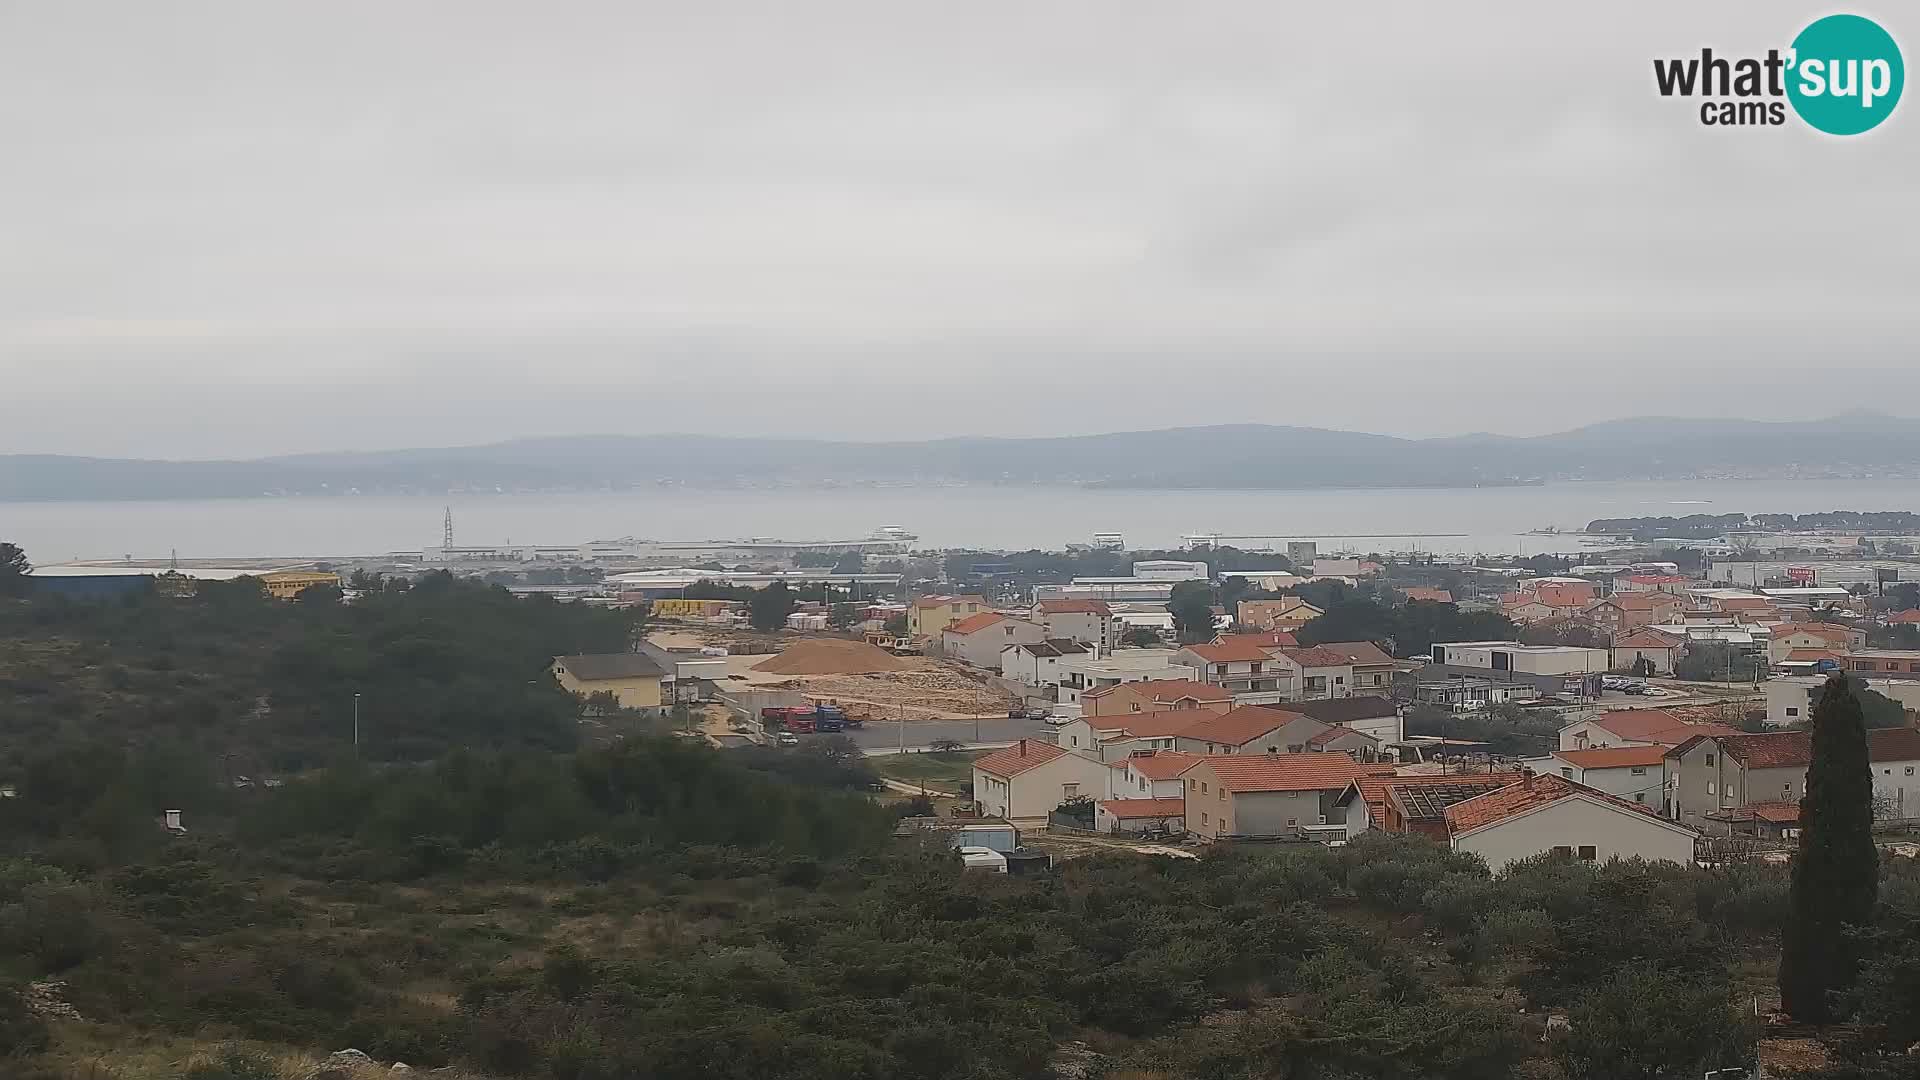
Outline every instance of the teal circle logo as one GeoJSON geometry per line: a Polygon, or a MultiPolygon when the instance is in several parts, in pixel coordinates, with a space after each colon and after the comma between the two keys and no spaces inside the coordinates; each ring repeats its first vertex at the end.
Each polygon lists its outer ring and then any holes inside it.
{"type": "Polygon", "coordinates": [[[1879,24],[1860,15],[1840,14],[1823,17],[1804,28],[1793,41],[1787,95],[1795,112],[1812,127],[1832,135],[1855,135],[1873,129],[1889,116],[1899,101],[1904,85],[1904,66],[1898,44],[1879,24]]]}

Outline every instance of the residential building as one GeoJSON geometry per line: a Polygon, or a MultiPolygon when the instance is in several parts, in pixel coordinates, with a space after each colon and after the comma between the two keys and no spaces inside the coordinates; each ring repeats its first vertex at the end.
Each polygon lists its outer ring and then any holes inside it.
{"type": "Polygon", "coordinates": [[[1351,697],[1290,702],[1282,706],[1284,711],[1305,715],[1330,726],[1340,726],[1368,735],[1383,745],[1402,742],[1404,738],[1404,722],[1393,699],[1372,695],[1359,695],[1351,697]]]}
{"type": "Polygon", "coordinates": [[[1847,655],[1844,666],[1847,670],[1861,675],[1885,679],[1906,678],[1920,678],[1920,650],[1872,649],[1854,649],[1847,655]]]}
{"type": "Polygon", "coordinates": [[[1517,783],[1449,805],[1445,811],[1452,849],[1480,855],[1495,873],[1520,860],[1550,852],[1590,862],[1637,858],[1692,866],[1697,832],[1661,817],[1646,806],[1627,801],[1559,776],[1529,774],[1517,783]]]}
{"type": "Polygon", "coordinates": [[[550,670],[562,688],[583,698],[602,693],[610,693],[622,708],[661,711],[666,703],[662,685],[668,674],[655,660],[641,653],[615,653],[559,656],[553,658],[550,670]]]}
{"type": "Polygon", "coordinates": [[[1572,723],[1562,728],[1559,734],[1559,750],[1577,750],[1625,746],[1676,746],[1698,735],[1727,735],[1740,733],[1736,729],[1720,724],[1695,724],[1662,709],[1628,709],[1604,712],[1572,723]]]}
{"type": "Polygon", "coordinates": [[[1531,646],[1512,641],[1434,643],[1431,653],[1435,664],[1479,670],[1549,676],[1561,676],[1607,672],[1612,665],[1608,649],[1562,646],[1531,646]]]}
{"type": "Polygon", "coordinates": [[[1364,772],[1336,799],[1336,807],[1343,812],[1349,838],[1371,829],[1392,834],[1414,833],[1443,843],[1449,838],[1444,810],[1450,804],[1507,786],[1523,778],[1519,771],[1441,775],[1368,774],[1364,772]]]}
{"type": "Polygon", "coordinates": [[[1032,621],[1043,626],[1048,639],[1064,639],[1078,642],[1102,655],[1112,653],[1118,646],[1123,627],[1106,601],[1094,599],[1039,600],[1032,608],[1032,621]]]}
{"type": "Polygon", "coordinates": [[[1522,593],[1537,602],[1561,612],[1581,610],[1598,599],[1596,587],[1592,582],[1577,578],[1543,578],[1522,584],[1522,593]]]}
{"type": "Polygon", "coordinates": [[[1670,747],[1656,744],[1624,746],[1579,750],[1558,750],[1546,757],[1529,760],[1523,764],[1539,774],[1555,774],[1626,800],[1657,808],[1661,806],[1664,794],[1664,759],[1670,747]]]}
{"type": "Polygon", "coordinates": [[[1134,750],[1126,756],[1109,762],[1111,773],[1108,792],[1109,798],[1124,799],[1180,798],[1185,790],[1181,775],[1200,759],[1199,755],[1167,750],[1134,750]]]}
{"type": "Polygon", "coordinates": [[[1068,704],[1079,703],[1085,693],[1124,683],[1175,680],[1193,680],[1197,673],[1194,669],[1171,662],[1174,654],[1171,650],[1130,648],[1099,656],[1089,651],[1076,656],[1062,657],[1059,666],[1059,701],[1068,704]]]}
{"type": "Polygon", "coordinates": [[[1294,693],[1293,675],[1286,664],[1279,663],[1269,651],[1251,642],[1229,638],[1229,644],[1199,644],[1185,646],[1176,653],[1175,661],[1198,669],[1202,681],[1225,690],[1241,704],[1273,703],[1288,700],[1294,693]]]}
{"type": "Polygon", "coordinates": [[[1511,621],[1520,625],[1529,625],[1558,617],[1563,613],[1563,609],[1555,608],[1532,598],[1525,598],[1501,604],[1501,611],[1511,621]]]}
{"type": "Polygon", "coordinates": [[[1382,759],[1381,740],[1372,736],[1341,725],[1325,729],[1309,738],[1306,749],[1311,752],[1343,752],[1361,762],[1376,762],[1382,759]]]}
{"type": "MultiPolygon", "coordinates": [[[[1811,757],[1811,733],[1802,729],[1772,732],[1698,737],[1670,749],[1666,756],[1669,815],[1688,824],[1705,823],[1712,814],[1761,802],[1793,802],[1805,796],[1805,774],[1811,757]]],[[[1867,731],[1868,756],[1873,779],[1876,816],[1920,819],[1920,730],[1904,727],[1867,731]]]]}
{"type": "Polygon", "coordinates": [[[1024,739],[1012,746],[1003,748],[976,760],[973,765],[973,796],[985,815],[1013,819],[1044,818],[1065,800],[1083,796],[1096,799],[1106,793],[1108,767],[1096,759],[1066,751],[1050,743],[1024,739]]]}
{"type": "Polygon", "coordinates": [[[1062,673],[1060,665],[1064,659],[1085,655],[1089,649],[1074,640],[1050,639],[1038,642],[1004,645],[1000,657],[999,670],[1002,678],[1031,687],[1058,686],[1062,673]]]}
{"type": "Polygon", "coordinates": [[[1057,729],[1055,736],[1058,746],[1111,763],[1120,761],[1134,753],[1175,749],[1176,734],[1199,719],[1217,713],[1195,708],[1186,708],[1108,716],[1082,716],[1071,720],[1057,729]]]}
{"type": "Polygon", "coordinates": [[[1678,597],[1684,596],[1697,582],[1692,579],[1674,574],[1633,573],[1614,577],[1613,584],[1615,594],[1632,593],[1664,593],[1678,597]]]}
{"type": "Polygon", "coordinates": [[[1619,636],[1659,622],[1681,608],[1682,600],[1673,594],[1662,592],[1644,592],[1640,593],[1617,593],[1611,597],[1595,601],[1582,610],[1582,616],[1610,635],[1619,636]]]}
{"type": "Polygon", "coordinates": [[[1122,683],[1083,693],[1079,698],[1087,718],[1123,716],[1142,713],[1184,709],[1204,709],[1215,712],[1226,712],[1234,706],[1231,692],[1220,687],[1183,679],[1165,679],[1122,683]]]}
{"type": "Polygon", "coordinates": [[[1238,603],[1234,621],[1245,626],[1266,630],[1297,630],[1306,623],[1324,614],[1322,610],[1296,597],[1288,596],[1272,599],[1243,600],[1238,603]]]}
{"type": "MultiPolygon", "coordinates": [[[[1810,716],[1814,698],[1827,681],[1823,675],[1771,677],[1762,684],[1767,696],[1767,726],[1777,728],[1801,725],[1810,716]]],[[[1920,680],[1905,678],[1866,678],[1864,682],[1868,688],[1898,703],[1910,713],[1920,709],[1920,680]]],[[[1797,654],[1787,662],[1792,663],[1800,658],[1797,654]]]]}
{"type": "Polygon", "coordinates": [[[916,597],[907,609],[909,635],[914,638],[938,640],[946,627],[968,617],[991,611],[991,607],[981,595],[933,595],[916,597]]]}
{"type": "Polygon", "coordinates": [[[1336,800],[1359,774],[1360,769],[1345,753],[1257,755],[1253,754],[1204,758],[1185,772],[1186,830],[1191,835],[1210,840],[1226,837],[1275,837],[1305,835],[1303,830],[1344,823],[1344,812],[1336,809],[1336,800]]]}
{"type": "Polygon", "coordinates": [[[1632,672],[1643,670],[1643,664],[1650,666],[1650,674],[1657,676],[1672,675],[1676,661],[1683,651],[1680,640],[1650,629],[1643,629],[1616,636],[1611,647],[1611,671],[1632,672]]]}
{"type": "MultiPolygon", "coordinates": [[[[1293,688],[1291,700],[1317,700],[1351,696],[1355,675],[1351,653],[1327,646],[1278,648],[1273,654],[1274,660],[1286,673],[1286,683],[1293,688]]],[[[1390,674],[1387,679],[1390,691],[1391,681],[1390,674]]]]}
{"type": "MultiPolygon", "coordinates": [[[[1394,659],[1371,641],[1353,642],[1326,642],[1314,647],[1344,656],[1352,675],[1346,684],[1351,695],[1368,695],[1391,697],[1396,666],[1394,659]]],[[[1329,694],[1329,698],[1346,695],[1329,694]]]]}
{"type": "Polygon", "coordinates": [[[1454,602],[1454,598],[1449,590],[1425,587],[1403,587],[1398,590],[1407,602],[1417,601],[1450,604],[1454,602]]]}
{"type": "Polygon", "coordinates": [[[343,581],[337,573],[312,571],[277,571],[260,575],[259,580],[263,589],[273,598],[287,600],[295,599],[303,590],[318,586],[340,588],[343,581]]]}
{"type": "Polygon", "coordinates": [[[1864,630],[1836,623],[1817,622],[1796,624],[1782,624],[1774,626],[1768,644],[1768,661],[1772,664],[1784,663],[1795,649],[1812,649],[1845,653],[1866,648],[1867,636],[1864,630]]]}
{"type": "Polygon", "coordinates": [[[1002,650],[1009,644],[1037,644],[1045,639],[1045,630],[1037,624],[991,612],[982,612],[948,625],[940,634],[941,654],[976,667],[997,669],[1002,650]]]}
{"type": "Polygon", "coordinates": [[[1203,716],[1176,733],[1175,749],[1192,754],[1207,755],[1308,753],[1310,738],[1330,729],[1328,725],[1300,714],[1261,706],[1241,706],[1223,714],[1203,716]]]}
{"type": "Polygon", "coordinates": [[[1095,828],[1100,833],[1137,833],[1160,832],[1175,834],[1185,832],[1185,799],[1178,796],[1166,798],[1116,799],[1099,801],[1096,805],[1095,828]]]}

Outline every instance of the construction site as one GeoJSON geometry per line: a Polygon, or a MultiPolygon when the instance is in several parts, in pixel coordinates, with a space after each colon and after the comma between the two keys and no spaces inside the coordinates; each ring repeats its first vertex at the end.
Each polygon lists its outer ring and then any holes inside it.
{"type": "Polygon", "coordinates": [[[1016,704],[1014,697],[993,684],[989,675],[953,661],[919,656],[898,656],[863,641],[826,637],[729,633],[724,631],[670,630],[649,634],[649,640],[663,649],[705,651],[703,658],[724,662],[725,673],[714,681],[724,694],[746,691],[792,691],[815,701],[838,705],[849,717],[865,720],[921,720],[1003,716],[1016,704]],[[727,649],[725,656],[712,655],[718,649],[727,649]]]}

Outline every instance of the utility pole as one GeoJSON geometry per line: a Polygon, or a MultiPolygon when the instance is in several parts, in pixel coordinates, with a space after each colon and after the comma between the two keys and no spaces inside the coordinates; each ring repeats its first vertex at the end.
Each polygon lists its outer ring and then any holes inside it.
{"type": "Polygon", "coordinates": [[[360,737],[360,706],[361,694],[357,692],[353,694],[353,725],[352,732],[355,757],[359,757],[360,737]]]}

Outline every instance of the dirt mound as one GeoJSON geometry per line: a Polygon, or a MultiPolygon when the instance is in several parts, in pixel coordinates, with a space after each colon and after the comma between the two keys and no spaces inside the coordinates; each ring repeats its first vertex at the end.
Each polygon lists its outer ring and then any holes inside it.
{"type": "Polygon", "coordinates": [[[836,675],[861,674],[899,670],[908,666],[904,660],[865,642],[820,639],[803,641],[793,644],[776,655],[754,666],[752,670],[789,675],[836,675]]]}

